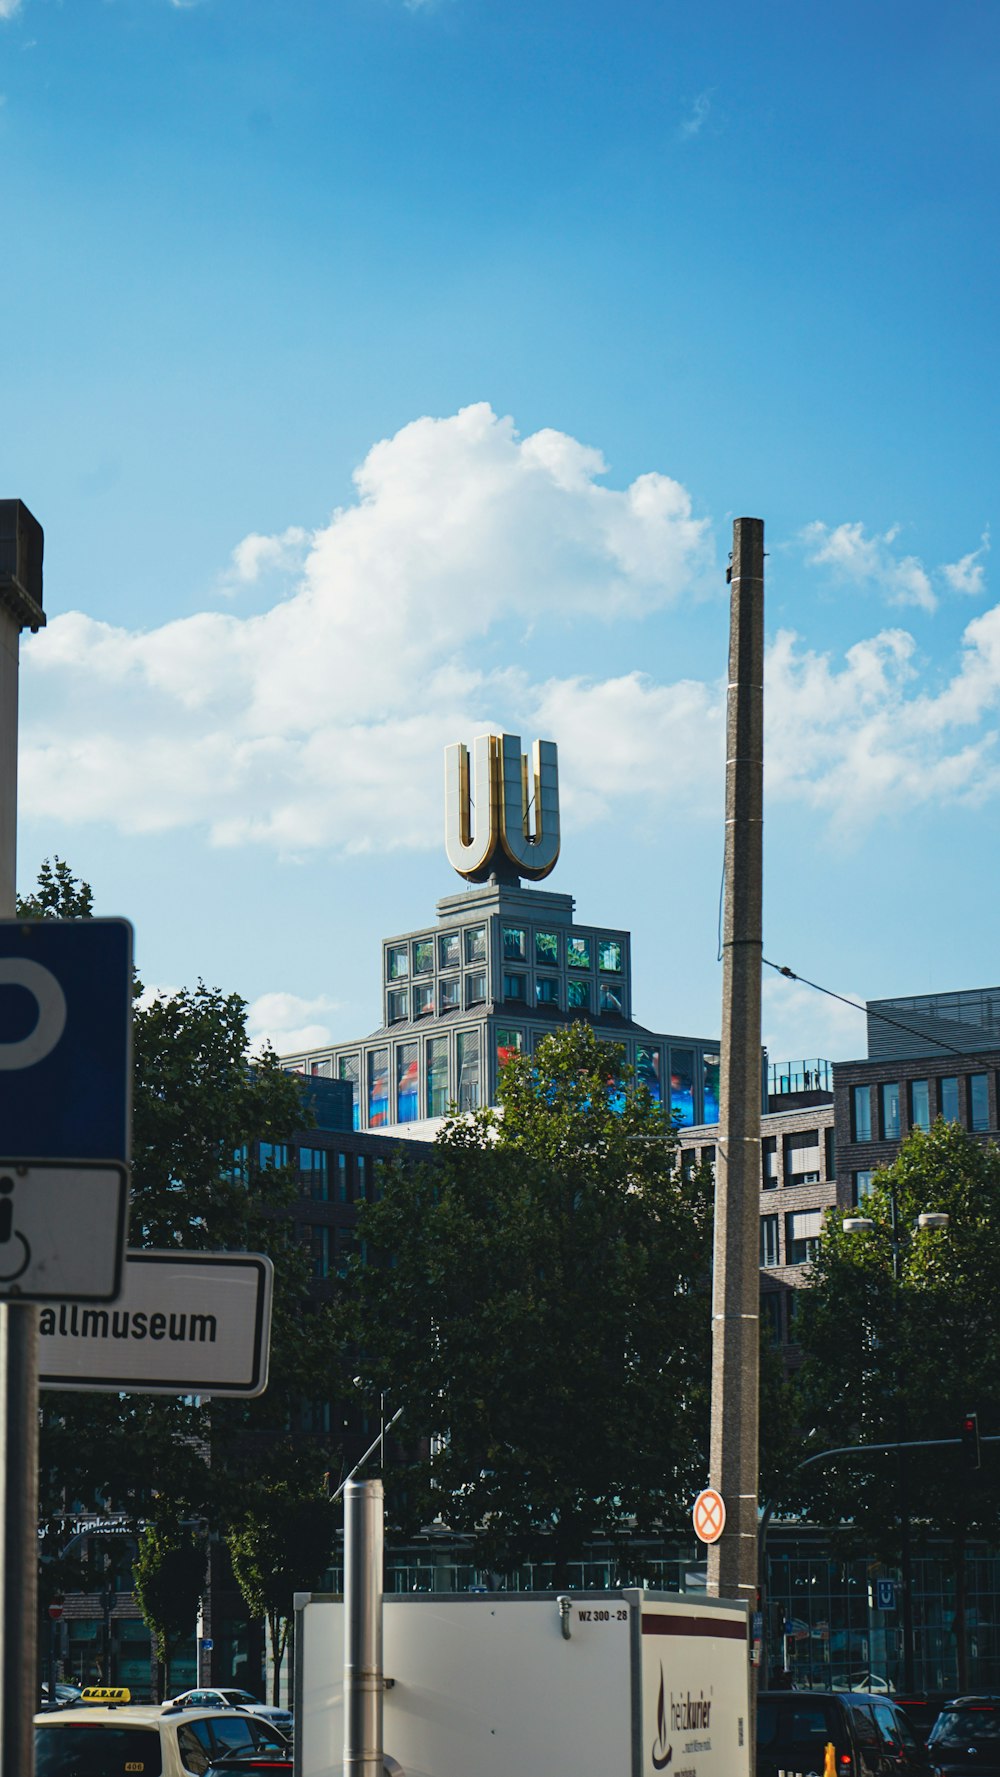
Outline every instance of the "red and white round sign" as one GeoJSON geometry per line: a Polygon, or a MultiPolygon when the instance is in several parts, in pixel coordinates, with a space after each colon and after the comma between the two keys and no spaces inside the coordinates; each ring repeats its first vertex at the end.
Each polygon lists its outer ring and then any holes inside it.
{"type": "Polygon", "coordinates": [[[722,1497],[715,1489],[707,1488],[700,1493],[695,1500],[692,1515],[694,1529],[698,1539],[707,1544],[712,1544],[718,1541],[724,1530],[726,1518],[726,1509],[722,1497]]]}

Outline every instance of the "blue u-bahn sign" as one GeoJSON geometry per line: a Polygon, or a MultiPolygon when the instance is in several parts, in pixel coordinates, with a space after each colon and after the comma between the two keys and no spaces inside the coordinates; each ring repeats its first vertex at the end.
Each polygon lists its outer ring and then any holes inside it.
{"type": "Polygon", "coordinates": [[[129,921],[119,919],[40,920],[0,920],[0,1153],[4,1160],[101,1160],[128,1163],[131,1149],[131,1045],[133,932],[129,921]]]}

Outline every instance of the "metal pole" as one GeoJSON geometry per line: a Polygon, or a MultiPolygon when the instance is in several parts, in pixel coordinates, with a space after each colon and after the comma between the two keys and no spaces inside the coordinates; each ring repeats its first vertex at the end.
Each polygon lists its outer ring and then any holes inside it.
{"type": "Polygon", "coordinates": [[[914,1652],[911,1533],[907,1473],[901,1447],[907,1427],[901,1380],[899,1316],[899,1296],[901,1276],[901,1243],[897,1197],[894,1184],[890,1184],[889,1192],[892,1269],[892,1316],[897,1448],[896,1453],[897,1480],[900,1526],[900,1563],[902,1583],[902,1605],[903,1683],[907,1693],[912,1695],[914,1687],[914,1652]]]}
{"type": "Polygon", "coordinates": [[[344,1488],[345,1513],[344,1530],[344,1732],[343,1777],[384,1777],[382,1732],[383,1720],[382,1624],[384,1515],[382,1480],[349,1481],[344,1488]]]}
{"type": "MultiPolygon", "coordinates": [[[[38,1315],[34,1305],[0,1303],[0,1678],[0,1772],[34,1777],[33,1719],[37,1685],[38,1315]]],[[[39,606],[35,624],[17,585],[0,585],[3,601],[0,607],[0,917],[13,917],[16,910],[16,838],[19,633],[22,627],[44,623],[39,606]]],[[[13,566],[12,580],[16,581],[19,513],[10,513],[16,502],[4,502],[5,532],[0,572],[13,566]]]]}
{"type": "Polygon", "coordinates": [[[708,1590],[713,1595],[744,1600],[753,1612],[757,1587],[759,1229],[761,1064],[764,560],[763,521],[743,517],[734,521],[732,550],[726,785],[725,886],[723,920],[723,990],[719,1134],[717,1143],[712,1320],[711,1482],[725,1500],[726,1522],[722,1537],[708,1551],[708,1590]]]}

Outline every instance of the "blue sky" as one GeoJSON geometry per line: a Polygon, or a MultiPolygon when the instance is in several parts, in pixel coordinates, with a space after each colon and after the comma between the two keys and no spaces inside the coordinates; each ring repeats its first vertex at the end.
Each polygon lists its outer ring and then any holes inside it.
{"type": "MultiPolygon", "coordinates": [[[[23,497],[45,526],[48,629],[22,650],[20,879],[56,851],[94,883],[99,909],[133,917],[143,977],[164,987],[204,979],[244,994],[280,1047],[321,1031],[346,1039],[377,1022],[379,937],[421,923],[456,885],[441,847],[441,747],[493,725],[560,743],[565,848],[551,887],[575,893],[580,916],[633,929],[637,1016],[657,1028],[710,1034],[718,1024],[725,563],[734,513],[762,515],[769,545],[766,954],[860,998],[996,982],[992,928],[1000,763],[1000,618],[989,546],[997,488],[997,11],[981,2],[830,4],[559,0],[199,0],[0,0],[0,127],[5,225],[3,494],[23,497]]],[[[863,1019],[777,979],[767,984],[764,1031],[776,1056],[863,1053],[863,1019]]]]}

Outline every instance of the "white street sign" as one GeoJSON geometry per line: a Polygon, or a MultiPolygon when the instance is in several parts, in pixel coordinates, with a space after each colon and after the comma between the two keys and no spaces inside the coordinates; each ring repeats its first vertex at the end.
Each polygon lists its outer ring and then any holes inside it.
{"type": "Polygon", "coordinates": [[[184,1253],[179,1251],[128,1251],[122,1293],[112,1306],[98,1309],[58,1300],[44,1304],[39,1315],[39,1374],[42,1387],[99,1391],[211,1395],[256,1396],[266,1388],[269,1353],[273,1264],[265,1255],[184,1253]]]}
{"type": "Polygon", "coordinates": [[[0,1160],[0,1297],[9,1301],[44,1300],[57,1295],[75,1300],[108,1301],[116,1296],[125,1249],[128,1202],[128,1169],[116,1163],[62,1162],[43,1164],[0,1160]]]}

